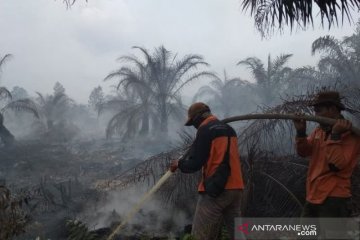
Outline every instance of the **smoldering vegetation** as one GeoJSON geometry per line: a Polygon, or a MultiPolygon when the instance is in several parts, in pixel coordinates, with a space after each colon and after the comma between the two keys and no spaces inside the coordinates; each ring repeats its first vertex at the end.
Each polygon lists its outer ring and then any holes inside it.
{"type": "MultiPolygon", "coordinates": [[[[29,93],[20,86],[9,90],[5,87],[0,88],[1,105],[0,118],[0,239],[105,239],[125,217],[132,207],[157,181],[167,170],[171,160],[176,159],[186,152],[193,139],[195,131],[183,128],[187,106],[183,102],[182,90],[185,86],[202,78],[208,79],[208,84],[201,87],[193,97],[192,101],[206,101],[211,107],[214,114],[221,118],[250,113],[286,113],[303,112],[312,115],[312,109],[308,107],[309,100],[320,90],[327,89],[340,91],[346,106],[345,117],[352,120],[355,126],[360,126],[360,24],[352,35],[340,40],[326,35],[315,40],[308,50],[321,55],[317,66],[305,66],[294,69],[287,65],[289,58],[297,58],[289,53],[274,57],[270,54],[265,62],[253,56],[238,61],[239,67],[248,68],[254,76],[251,82],[239,76],[230,77],[225,73],[214,73],[201,55],[191,54],[181,57],[161,46],[151,51],[144,48],[134,47],[134,55],[120,57],[119,68],[103,78],[116,84],[112,93],[106,95],[101,86],[96,86],[90,95],[88,104],[79,104],[68,95],[61,83],[56,83],[52,93],[29,93]]],[[[237,130],[244,177],[246,185],[242,204],[244,216],[269,217],[298,217],[304,203],[307,161],[296,155],[293,145],[295,133],[291,122],[276,120],[258,120],[230,124],[237,130]]],[[[199,173],[188,175],[176,172],[118,235],[115,239],[181,239],[191,221],[196,204],[199,173]]],[[[353,176],[353,216],[359,215],[360,201],[359,189],[360,171],[356,169],[353,176]]],[[[0,65],[11,64],[11,55],[4,55],[0,65]]],[[[309,123],[308,132],[317,125],[309,123]]]]}

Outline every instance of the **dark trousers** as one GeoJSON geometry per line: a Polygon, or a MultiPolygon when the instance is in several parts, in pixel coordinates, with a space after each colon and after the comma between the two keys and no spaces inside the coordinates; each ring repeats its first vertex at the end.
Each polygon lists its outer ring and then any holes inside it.
{"type": "Polygon", "coordinates": [[[350,217],[351,211],[349,207],[349,203],[350,199],[348,198],[333,197],[329,197],[321,204],[315,204],[308,202],[305,203],[304,208],[302,212],[301,217],[306,218],[330,218],[334,217],[343,218],[350,217]]]}
{"type": "Polygon", "coordinates": [[[349,208],[350,199],[348,198],[333,197],[329,197],[321,204],[313,204],[309,202],[305,203],[301,216],[303,219],[301,220],[302,224],[306,224],[306,218],[317,218],[315,221],[320,228],[318,232],[319,234],[316,239],[327,239],[329,238],[334,239],[334,236],[342,236],[341,239],[343,239],[344,234],[347,234],[345,228],[341,224],[337,224],[337,222],[331,222],[324,220],[324,219],[329,218],[346,218],[350,217],[351,213],[350,206],[349,208]]]}
{"type": "Polygon", "coordinates": [[[241,204],[242,190],[225,190],[219,197],[215,198],[211,197],[204,193],[200,195],[197,204],[193,224],[192,234],[196,240],[213,240],[218,239],[218,234],[224,222],[231,239],[234,239],[234,222],[235,218],[241,216],[241,204]]]}

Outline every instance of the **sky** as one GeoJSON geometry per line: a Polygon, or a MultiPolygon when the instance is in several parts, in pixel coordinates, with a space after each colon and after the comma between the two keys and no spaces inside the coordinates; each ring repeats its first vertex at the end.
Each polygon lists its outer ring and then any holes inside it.
{"type": "MultiPolygon", "coordinates": [[[[0,76],[0,86],[4,86],[11,90],[15,86],[24,87],[31,96],[38,92],[45,94],[51,93],[55,82],[61,82],[70,97],[81,103],[87,103],[90,92],[100,84],[106,92],[110,92],[111,85],[116,84],[115,80],[104,82],[103,80],[108,74],[122,66],[117,57],[134,54],[141,56],[132,46],[141,46],[151,51],[160,45],[177,54],[180,59],[187,54],[199,54],[211,65],[209,69],[221,75],[225,69],[229,77],[239,77],[245,80],[253,81],[251,74],[244,66],[237,66],[236,63],[248,57],[257,57],[266,62],[268,54],[274,57],[280,54],[290,53],[294,54],[289,63],[289,67],[298,67],[306,65],[315,65],[319,56],[311,56],[311,43],[320,36],[332,35],[338,38],[352,34],[355,27],[347,22],[331,30],[321,28],[320,21],[315,22],[313,27],[305,31],[299,30],[291,32],[288,28],[281,34],[277,33],[265,40],[255,29],[252,17],[241,9],[241,1],[237,0],[131,0],[87,0],[78,0],[69,10],[61,0],[0,0],[0,58],[9,52],[14,57],[3,66],[0,76]]],[[[191,96],[197,88],[208,81],[204,79],[182,90],[185,96],[191,96]]],[[[353,13],[354,22],[360,17],[360,13],[353,13]]]]}

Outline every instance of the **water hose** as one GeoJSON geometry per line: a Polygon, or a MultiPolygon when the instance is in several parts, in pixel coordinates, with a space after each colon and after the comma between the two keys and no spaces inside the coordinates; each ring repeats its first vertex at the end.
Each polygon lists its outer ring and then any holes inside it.
{"type": "MultiPolygon", "coordinates": [[[[282,114],[246,114],[248,115],[243,115],[231,117],[222,120],[222,122],[227,123],[238,121],[246,120],[265,119],[270,120],[270,119],[293,120],[300,120],[305,119],[303,120],[309,121],[316,122],[321,124],[334,125],[336,121],[336,119],[327,118],[323,117],[317,117],[309,115],[282,114]]],[[[124,221],[120,224],[118,226],[111,234],[106,240],[111,240],[126,223],[134,217],[134,216],[140,209],[144,203],[144,202],[148,200],[152,194],[156,192],[167,180],[173,173],[169,169],[159,180],[153,188],[142,197],[142,198],[132,209],[126,216],[124,221]]],[[[351,131],[360,137],[360,129],[353,126],[352,127],[351,131]]],[[[179,158],[182,159],[188,154],[189,150],[179,158]]]]}
{"type": "Polygon", "coordinates": [[[122,223],[117,226],[117,227],[111,234],[107,239],[107,240],[111,240],[124,225],[134,217],[134,216],[140,209],[146,200],[147,201],[150,197],[150,196],[156,192],[167,180],[173,173],[169,170],[159,179],[159,180],[153,188],[142,197],[140,201],[136,204],[126,216],[122,223]]]}
{"type": "MultiPolygon", "coordinates": [[[[334,125],[337,119],[307,115],[284,114],[246,114],[248,115],[243,115],[226,118],[227,119],[222,120],[222,122],[227,123],[244,120],[265,119],[273,119],[292,120],[301,120],[303,119],[307,121],[317,122],[317,123],[329,125],[334,125]]],[[[360,136],[360,129],[353,126],[352,127],[351,131],[357,135],[360,136]]]]}

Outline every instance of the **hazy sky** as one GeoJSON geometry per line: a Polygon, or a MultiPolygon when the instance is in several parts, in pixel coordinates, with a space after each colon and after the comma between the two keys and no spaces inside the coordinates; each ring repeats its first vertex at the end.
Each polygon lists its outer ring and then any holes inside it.
{"type": "MultiPolygon", "coordinates": [[[[17,85],[23,87],[32,95],[37,91],[51,94],[55,81],[61,81],[70,97],[80,102],[86,103],[91,90],[99,84],[108,90],[112,82],[102,82],[105,76],[120,66],[116,60],[119,56],[139,53],[130,48],[135,45],[144,47],[150,50],[161,45],[182,57],[186,54],[201,54],[210,65],[212,70],[221,74],[225,68],[230,77],[240,77],[247,80],[252,80],[246,68],[235,66],[237,62],[247,57],[255,56],[265,61],[269,52],[273,56],[283,53],[294,53],[293,57],[289,63],[291,67],[314,64],[316,60],[310,53],[311,43],[318,37],[329,34],[339,38],[352,33],[355,26],[347,23],[343,26],[330,31],[321,29],[320,24],[315,22],[314,28],[306,31],[296,31],[291,34],[287,31],[281,35],[277,34],[270,39],[262,40],[260,34],[255,30],[253,21],[249,14],[241,11],[240,0],[95,0],[90,0],[87,4],[84,0],[80,0],[69,10],[60,0],[0,0],[0,57],[9,52],[15,57],[4,66],[0,78],[0,84],[10,89],[17,85]]],[[[184,89],[189,96],[195,87],[184,89]]],[[[355,22],[360,15],[356,13],[354,17],[355,22]]]]}

